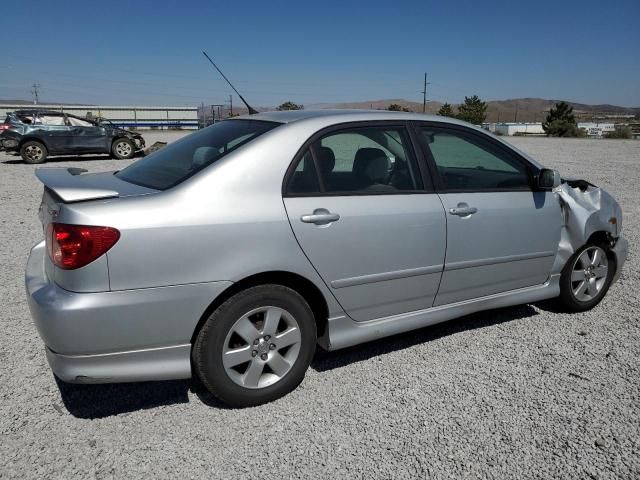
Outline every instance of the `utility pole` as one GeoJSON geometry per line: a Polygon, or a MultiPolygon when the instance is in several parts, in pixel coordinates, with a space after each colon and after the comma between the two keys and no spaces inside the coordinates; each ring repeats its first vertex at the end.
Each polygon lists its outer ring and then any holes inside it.
{"type": "Polygon", "coordinates": [[[221,120],[220,109],[220,108],[224,106],[223,104],[213,104],[209,106],[211,107],[212,123],[214,124],[216,123],[215,110],[213,109],[217,109],[218,122],[219,121],[221,120]]]}
{"type": "Polygon", "coordinates": [[[34,104],[38,104],[39,100],[39,93],[38,88],[39,90],[40,86],[38,83],[35,83],[31,86],[33,87],[32,91],[33,101],[34,104]]]}
{"type": "Polygon", "coordinates": [[[425,71],[424,76],[424,84],[423,91],[420,93],[423,93],[423,113],[426,113],[427,93],[427,87],[430,83],[427,82],[427,74],[425,71]]]}
{"type": "Polygon", "coordinates": [[[516,102],[515,108],[514,123],[517,123],[518,113],[518,105],[516,102]]]}
{"type": "Polygon", "coordinates": [[[230,117],[233,117],[233,99],[232,95],[229,95],[230,101],[230,117]]]}

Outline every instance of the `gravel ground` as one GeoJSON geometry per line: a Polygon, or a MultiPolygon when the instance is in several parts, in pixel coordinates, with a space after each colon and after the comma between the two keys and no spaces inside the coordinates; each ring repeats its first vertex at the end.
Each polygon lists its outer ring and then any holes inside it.
{"type": "MultiPolygon", "coordinates": [[[[215,401],[198,385],[189,381],[137,384],[80,386],[57,384],[46,363],[43,346],[30,318],[24,295],[23,272],[29,247],[42,237],[36,216],[42,188],[33,175],[34,167],[0,153],[0,207],[2,258],[0,281],[2,286],[0,408],[0,478],[143,477],[227,478],[416,478],[640,478],[640,330],[639,261],[635,249],[639,241],[640,141],[626,141],[513,138],[512,142],[547,165],[561,170],[564,174],[586,178],[614,193],[622,204],[631,253],[621,278],[600,305],[587,314],[558,314],[548,304],[522,306],[480,313],[444,324],[330,354],[319,351],[301,387],[283,399],[257,408],[231,411],[215,401]]],[[[121,168],[129,162],[86,157],[79,160],[62,159],[49,165],[85,167],[94,171],[121,168]]],[[[149,144],[163,135],[152,134],[149,144]]]]}

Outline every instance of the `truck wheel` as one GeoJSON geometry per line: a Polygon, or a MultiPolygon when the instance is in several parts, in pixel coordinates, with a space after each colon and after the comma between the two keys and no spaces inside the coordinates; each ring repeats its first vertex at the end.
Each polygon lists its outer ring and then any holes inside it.
{"type": "Polygon", "coordinates": [[[239,292],[219,306],[205,322],[194,343],[192,356],[195,372],[210,392],[231,407],[245,407],[259,405],[282,397],[297,387],[302,380],[315,352],[316,340],[316,327],[313,313],[304,298],[292,289],[279,285],[261,285],[239,292]]]}
{"type": "Polygon", "coordinates": [[[37,164],[44,163],[48,155],[48,152],[45,146],[41,142],[35,141],[26,141],[20,149],[21,156],[25,163],[32,164],[37,164]]]}
{"type": "Polygon", "coordinates": [[[135,146],[133,142],[127,138],[119,138],[114,141],[112,145],[112,154],[118,159],[129,159],[133,157],[135,153],[135,146]]]}
{"type": "Polygon", "coordinates": [[[573,312],[580,312],[592,309],[602,300],[610,286],[616,269],[615,259],[604,245],[592,244],[586,244],[575,252],[570,258],[561,273],[560,286],[561,293],[559,299],[562,306],[567,310],[573,312]]]}

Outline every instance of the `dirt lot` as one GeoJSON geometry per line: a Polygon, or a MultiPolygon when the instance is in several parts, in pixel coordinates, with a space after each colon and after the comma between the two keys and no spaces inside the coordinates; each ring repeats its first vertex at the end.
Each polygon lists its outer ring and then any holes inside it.
{"type": "MultiPolygon", "coordinates": [[[[640,240],[640,141],[512,138],[513,143],[563,174],[585,178],[611,191],[621,201],[631,253],[621,278],[599,306],[589,313],[570,315],[557,313],[548,305],[527,305],[476,314],[446,324],[333,353],[318,352],[304,383],[292,394],[272,404],[245,410],[227,410],[190,381],[119,385],[78,386],[57,384],[46,363],[43,347],[27,311],[23,285],[23,269],[30,246],[43,236],[36,217],[42,188],[33,175],[34,167],[0,153],[1,288],[2,296],[0,350],[0,478],[143,477],[220,478],[427,478],[640,478],[640,261],[635,249],[640,240]]],[[[93,158],[53,160],[48,166],[77,166],[96,171],[119,169],[129,162],[93,158]]],[[[152,144],[159,134],[147,138],[152,144]]]]}

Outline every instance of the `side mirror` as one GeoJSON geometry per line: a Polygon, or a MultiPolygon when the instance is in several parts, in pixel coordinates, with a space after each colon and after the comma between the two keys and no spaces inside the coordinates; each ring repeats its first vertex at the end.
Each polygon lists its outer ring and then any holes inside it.
{"type": "Polygon", "coordinates": [[[559,172],[555,170],[545,168],[545,169],[540,170],[538,177],[538,188],[545,190],[550,190],[560,186],[561,182],[561,178],[559,172]]]}

